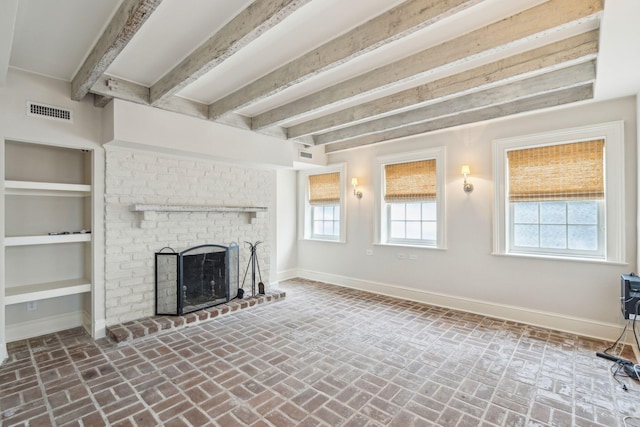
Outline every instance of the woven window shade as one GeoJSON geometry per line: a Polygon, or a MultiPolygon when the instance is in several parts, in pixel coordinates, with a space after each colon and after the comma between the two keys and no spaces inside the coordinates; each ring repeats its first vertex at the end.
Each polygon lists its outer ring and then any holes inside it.
{"type": "Polygon", "coordinates": [[[591,141],[548,146],[521,150],[510,151],[507,153],[509,173],[509,201],[583,200],[598,200],[604,198],[604,139],[591,141]]]}
{"type": "Polygon", "coordinates": [[[426,160],[395,164],[389,164],[385,165],[385,192],[384,199],[386,203],[421,201],[434,201],[436,198],[436,159],[426,160]]]}
{"type": "Polygon", "coordinates": [[[321,205],[340,204],[340,173],[338,172],[325,174],[313,175],[309,175],[309,203],[312,205],[321,205]]]}

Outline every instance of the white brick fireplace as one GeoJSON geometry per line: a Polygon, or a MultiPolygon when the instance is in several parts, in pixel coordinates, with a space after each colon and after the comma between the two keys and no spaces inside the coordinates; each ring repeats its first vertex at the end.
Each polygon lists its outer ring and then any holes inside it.
{"type": "MultiPolygon", "coordinates": [[[[106,146],[105,224],[105,282],[106,324],[111,325],[154,315],[155,294],[154,253],[167,246],[177,251],[204,244],[228,245],[236,241],[240,246],[240,276],[241,284],[250,254],[245,242],[263,241],[258,250],[262,280],[268,285],[270,262],[270,248],[269,217],[272,213],[276,186],[275,171],[194,159],[106,146]],[[134,212],[131,207],[141,204],[152,205],[234,207],[267,207],[266,211],[250,212],[134,212]]],[[[251,290],[251,274],[248,274],[244,290],[251,290]]]]}

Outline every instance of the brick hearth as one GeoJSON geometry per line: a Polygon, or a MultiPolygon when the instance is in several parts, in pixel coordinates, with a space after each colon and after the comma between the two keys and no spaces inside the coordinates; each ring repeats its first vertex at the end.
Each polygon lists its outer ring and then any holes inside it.
{"type": "Polygon", "coordinates": [[[149,317],[110,326],[106,328],[107,337],[116,343],[123,343],[165,332],[179,329],[242,310],[250,309],[254,307],[278,301],[284,299],[286,295],[285,291],[274,290],[266,292],[264,295],[257,295],[253,297],[247,297],[243,299],[236,299],[224,304],[219,305],[180,316],[157,316],[149,317]]]}

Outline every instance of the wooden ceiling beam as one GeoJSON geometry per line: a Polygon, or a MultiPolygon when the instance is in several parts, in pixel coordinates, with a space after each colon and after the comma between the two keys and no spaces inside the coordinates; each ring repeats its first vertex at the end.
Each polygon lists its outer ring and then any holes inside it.
{"type": "Polygon", "coordinates": [[[435,120],[442,117],[450,116],[532,97],[573,87],[595,82],[595,60],[522,80],[447,100],[439,103],[429,105],[402,113],[377,119],[315,136],[314,140],[316,144],[326,144],[371,134],[383,132],[411,125],[435,120]]]}
{"type": "Polygon", "coordinates": [[[246,8],[215,34],[201,45],[179,64],[150,87],[151,104],[155,105],[167,99],[223,62],[235,53],[256,39],[263,33],[276,25],[296,10],[311,0],[257,0],[246,8]]]}
{"type": "Polygon", "coordinates": [[[523,99],[443,118],[428,122],[411,125],[375,134],[367,135],[340,142],[325,145],[325,152],[330,153],[397,139],[409,137],[438,130],[505,117],[513,115],[567,104],[587,100],[593,98],[593,84],[581,86],[544,94],[530,98],[523,99]]]}
{"type": "Polygon", "coordinates": [[[376,49],[435,23],[483,0],[410,0],[332,40],[249,84],[235,92],[209,105],[209,116],[212,121],[225,114],[261,100],[280,92],[287,88],[340,65],[354,58],[376,49]]]}
{"type": "Polygon", "coordinates": [[[99,108],[103,108],[104,107],[110,102],[113,100],[113,97],[109,97],[96,94],[93,94],[94,98],[94,106],[99,108]]]}
{"type": "Polygon", "coordinates": [[[319,112],[385,89],[390,89],[400,84],[409,83],[417,79],[425,78],[437,71],[472,60],[490,56],[505,49],[519,47],[545,37],[551,37],[558,32],[590,22],[599,22],[603,7],[603,0],[551,0],[502,20],[393,63],[378,68],[271,110],[253,119],[254,129],[301,117],[313,112],[319,112]]]}
{"type": "Polygon", "coordinates": [[[89,92],[91,88],[98,80],[163,0],[124,0],[76,74],[71,83],[71,99],[78,101],[84,98],[89,92]]]}
{"type": "Polygon", "coordinates": [[[149,89],[145,86],[134,83],[105,74],[102,74],[90,89],[90,92],[103,97],[116,98],[140,104],[149,105],[149,89]]]}
{"type": "Polygon", "coordinates": [[[477,91],[517,79],[546,72],[575,63],[594,59],[598,52],[598,31],[595,30],[557,42],[466,71],[412,88],[381,98],[361,104],[305,122],[287,128],[288,138],[296,139],[368,119],[402,110],[441,98],[465,93],[472,90],[477,91]]]}

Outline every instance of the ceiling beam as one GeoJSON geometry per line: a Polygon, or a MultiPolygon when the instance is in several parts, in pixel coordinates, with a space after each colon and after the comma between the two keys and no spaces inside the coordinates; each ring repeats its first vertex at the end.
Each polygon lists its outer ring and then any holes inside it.
{"type": "Polygon", "coordinates": [[[78,101],[84,98],[95,83],[120,53],[163,0],[124,0],[73,79],[71,85],[71,99],[78,101]]]}
{"type": "Polygon", "coordinates": [[[387,89],[422,78],[426,78],[435,72],[476,59],[486,57],[506,49],[518,47],[545,37],[550,37],[559,32],[589,22],[598,22],[603,8],[603,0],[551,0],[500,21],[400,60],[347,80],[264,113],[261,118],[254,120],[254,128],[302,117],[313,112],[318,112],[387,89]]]}
{"type": "Polygon", "coordinates": [[[311,0],[257,0],[241,12],[232,20],[194,51],[178,65],[150,87],[151,104],[155,105],[170,97],[214,68],[284,19],[299,8],[311,0]]]}
{"type": "Polygon", "coordinates": [[[315,144],[325,144],[390,130],[420,123],[431,121],[442,117],[455,115],[474,110],[485,108],[564,89],[584,85],[595,81],[595,61],[575,65],[539,76],[536,76],[504,85],[458,97],[441,102],[398,114],[389,116],[321,134],[314,137],[315,144]]]}
{"type": "Polygon", "coordinates": [[[140,104],[149,105],[149,89],[144,86],[121,79],[105,74],[101,75],[90,89],[91,93],[105,97],[116,98],[140,104]]]}
{"type": "Polygon", "coordinates": [[[94,98],[94,105],[95,107],[102,108],[106,106],[107,104],[113,100],[113,98],[96,94],[93,94],[94,98]]]}
{"type": "Polygon", "coordinates": [[[457,126],[481,122],[489,120],[542,109],[554,107],[590,99],[593,97],[593,84],[567,89],[490,107],[443,118],[428,122],[411,125],[384,132],[364,136],[344,141],[326,145],[325,152],[330,153],[377,143],[399,139],[457,126]]]}
{"type": "Polygon", "coordinates": [[[408,35],[454,14],[483,0],[410,0],[309,52],[249,84],[235,92],[209,105],[209,116],[212,121],[225,114],[261,100],[280,92],[287,88],[340,65],[350,60],[408,35]]]}
{"type": "Polygon", "coordinates": [[[598,52],[598,31],[595,30],[557,42],[466,71],[358,105],[292,126],[287,128],[288,138],[295,139],[378,116],[395,112],[441,98],[472,91],[479,91],[498,84],[549,71],[572,63],[583,62],[594,59],[598,52]]]}

